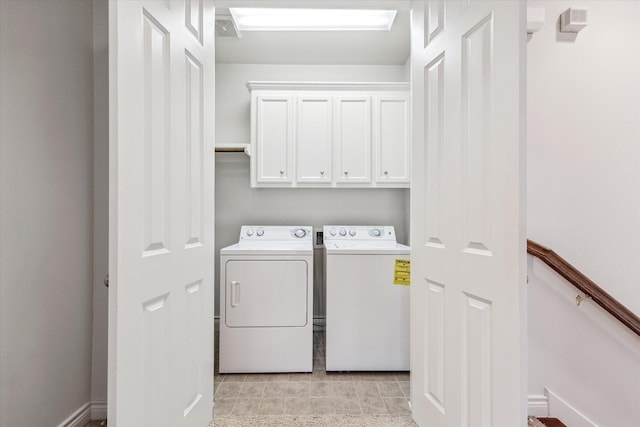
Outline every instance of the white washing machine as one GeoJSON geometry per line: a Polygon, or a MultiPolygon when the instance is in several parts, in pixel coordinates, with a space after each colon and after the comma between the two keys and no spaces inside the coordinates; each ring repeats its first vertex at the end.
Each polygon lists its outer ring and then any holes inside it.
{"type": "Polygon", "coordinates": [[[313,246],[311,226],[242,226],[239,242],[220,251],[220,319],[219,372],[224,373],[311,372],[313,365],[313,246]]]}
{"type": "Polygon", "coordinates": [[[390,226],[324,226],[323,230],[325,249],[325,277],[326,307],[325,362],[327,371],[409,371],[409,286],[393,283],[397,259],[399,266],[405,266],[410,254],[410,247],[397,243],[394,228],[390,226]]]}

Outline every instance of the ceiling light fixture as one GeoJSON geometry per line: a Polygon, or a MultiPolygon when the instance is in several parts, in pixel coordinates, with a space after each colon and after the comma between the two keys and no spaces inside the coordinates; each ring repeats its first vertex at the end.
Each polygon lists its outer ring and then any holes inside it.
{"type": "Polygon", "coordinates": [[[336,9],[288,9],[266,8],[230,8],[231,13],[240,31],[368,31],[376,30],[381,31],[389,31],[396,15],[396,10],[358,10],[336,9]]]}

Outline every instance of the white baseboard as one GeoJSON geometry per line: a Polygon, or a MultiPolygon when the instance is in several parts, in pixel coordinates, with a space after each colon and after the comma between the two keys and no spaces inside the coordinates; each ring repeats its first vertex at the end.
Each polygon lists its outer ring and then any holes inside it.
{"type": "Polygon", "coordinates": [[[532,416],[539,417],[547,417],[549,414],[548,396],[544,395],[530,395],[527,397],[528,409],[527,414],[532,416]]]}
{"type": "Polygon", "coordinates": [[[547,395],[549,408],[549,416],[557,418],[568,426],[575,427],[599,427],[585,415],[562,398],[552,391],[545,387],[545,394],[547,395]]]}
{"type": "Polygon", "coordinates": [[[79,408],[59,425],[58,427],[84,427],[91,419],[91,402],[87,402],[79,408]]]}
{"type": "Polygon", "coordinates": [[[102,420],[107,418],[107,400],[95,400],[91,402],[91,420],[102,420]]]}

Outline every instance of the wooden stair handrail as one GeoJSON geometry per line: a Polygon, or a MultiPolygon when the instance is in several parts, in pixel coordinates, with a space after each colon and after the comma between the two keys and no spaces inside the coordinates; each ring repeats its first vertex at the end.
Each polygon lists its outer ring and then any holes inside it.
{"type": "Polygon", "coordinates": [[[552,250],[541,245],[531,240],[527,240],[527,252],[532,255],[538,258],[558,273],[583,293],[589,297],[600,306],[639,336],[640,336],[640,318],[628,309],[569,263],[552,250]]]}

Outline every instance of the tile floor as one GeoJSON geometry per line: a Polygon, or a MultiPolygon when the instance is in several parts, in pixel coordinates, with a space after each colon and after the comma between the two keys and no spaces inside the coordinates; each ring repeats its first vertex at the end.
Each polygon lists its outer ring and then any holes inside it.
{"type": "Polygon", "coordinates": [[[219,374],[216,353],[215,376],[215,410],[217,415],[328,415],[339,414],[357,415],[410,413],[409,403],[409,372],[369,372],[327,373],[324,369],[324,338],[322,332],[315,332],[314,337],[314,369],[313,373],[277,374],[219,374]]]}

